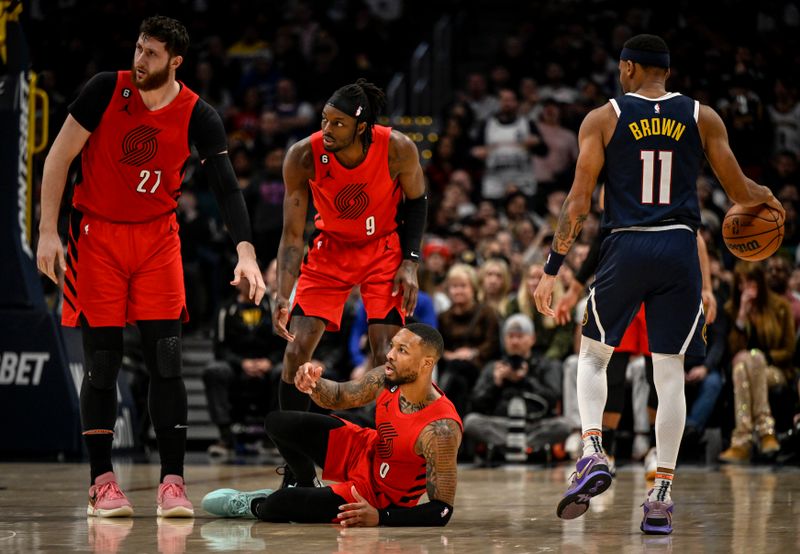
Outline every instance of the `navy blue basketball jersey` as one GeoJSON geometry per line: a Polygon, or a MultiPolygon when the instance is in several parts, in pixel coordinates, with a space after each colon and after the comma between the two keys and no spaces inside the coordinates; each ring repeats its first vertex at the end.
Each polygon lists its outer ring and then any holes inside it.
{"type": "Polygon", "coordinates": [[[606,183],[603,228],[607,230],[630,227],[669,224],[685,224],[695,230],[700,226],[700,216],[696,188],[696,181],[705,155],[697,124],[700,103],[678,93],[669,93],[654,100],[631,92],[621,97],[610,101],[618,116],[617,126],[605,152],[606,183]]]}

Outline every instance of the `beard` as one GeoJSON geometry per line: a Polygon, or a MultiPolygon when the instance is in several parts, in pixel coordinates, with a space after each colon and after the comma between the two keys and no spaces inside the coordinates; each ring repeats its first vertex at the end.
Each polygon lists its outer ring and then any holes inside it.
{"type": "Polygon", "coordinates": [[[169,64],[167,63],[163,69],[158,71],[150,73],[140,80],[137,75],[136,68],[132,67],[131,72],[132,70],[131,76],[134,86],[141,91],[148,91],[156,89],[164,85],[169,80],[169,64]]]}
{"type": "Polygon", "coordinates": [[[401,385],[415,382],[418,377],[418,373],[409,371],[408,373],[401,375],[395,370],[391,378],[387,376],[385,378],[385,388],[390,388],[401,385]]]}

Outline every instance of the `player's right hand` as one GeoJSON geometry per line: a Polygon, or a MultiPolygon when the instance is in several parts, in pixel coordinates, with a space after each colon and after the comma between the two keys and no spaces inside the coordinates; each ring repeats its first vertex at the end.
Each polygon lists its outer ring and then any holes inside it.
{"type": "Polygon", "coordinates": [[[64,273],[66,269],[64,250],[63,245],[57,232],[49,232],[47,233],[42,233],[39,238],[37,252],[37,266],[40,272],[52,280],[55,284],[60,286],[60,278],[64,273]]]}
{"type": "Polygon", "coordinates": [[[534,294],[537,310],[545,316],[555,317],[555,313],[551,306],[552,300],[552,293],[556,277],[552,275],[543,274],[534,294]]]}
{"type": "Polygon", "coordinates": [[[289,317],[289,301],[281,298],[277,298],[272,313],[272,322],[274,332],[289,342],[293,342],[295,337],[295,336],[288,331],[287,328],[289,317]]]}
{"type": "Polygon", "coordinates": [[[309,394],[316,388],[317,383],[321,377],[324,368],[317,366],[315,367],[311,362],[307,362],[300,366],[300,367],[295,374],[294,382],[297,389],[302,393],[309,394]]]}
{"type": "Polygon", "coordinates": [[[773,195],[771,195],[769,200],[765,204],[771,208],[777,210],[781,215],[781,219],[785,222],[785,210],[782,205],[780,201],[773,195]]]}

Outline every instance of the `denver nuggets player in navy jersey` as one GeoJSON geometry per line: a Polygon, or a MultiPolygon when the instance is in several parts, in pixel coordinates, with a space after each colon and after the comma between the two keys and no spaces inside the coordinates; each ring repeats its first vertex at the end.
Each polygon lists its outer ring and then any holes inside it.
{"type": "Polygon", "coordinates": [[[784,214],[783,208],[767,188],[745,177],[729,147],[726,128],[714,110],[680,94],[666,92],[665,83],[669,75],[669,51],[663,39],[652,35],[637,35],[626,42],[619,59],[620,82],[626,94],[589,113],[579,131],[579,153],[573,185],[564,204],[543,277],[534,295],[539,312],[554,316],[551,304],[554,279],[565,256],[580,231],[591,205],[592,193],[604,165],[607,173],[605,211],[602,222],[608,236],[603,243],[595,284],[590,291],[579,357],[577,384],[584,448],[570,486],[558,506],[557,515],[566,520],[585,514],[591,498],[605,491],[612,484],[601,442],[602,415],[607,395],[605,370],[615,347],[643,301],[659,405],[656,421],[658,464],[655,485],[645,501],[641,530],[647,534],[668,534],[672,532],[671,486],[685,419],[683,356],[704,354],[702,331],[704,324],[696,235],[700,219],[695,183],[705,156],[731,200],[748,207],[766,204],[784,214]]]}

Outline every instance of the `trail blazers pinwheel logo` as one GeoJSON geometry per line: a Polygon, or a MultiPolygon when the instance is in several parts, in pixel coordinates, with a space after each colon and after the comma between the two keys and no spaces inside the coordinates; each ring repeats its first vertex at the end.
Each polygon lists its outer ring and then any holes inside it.
{"type": "Polygon", "coordinates": [[[350,220],[358,218],[366,209],[369,204],[369,196],[364,190],[368,184],[365,183],[359,183],[355,184],[350,184],[344,187],[336,196],[334,200],[335,205],[339,212],[339,218],[350,220]]]}
{"type": "Polygon", "coordinates": [[[119,162],[134,166],[140,166],[154,158],[158,150],[158,142],[155,137],[162,131],[159,129],[145,125],[141,125],[133,129],[126,134],[122,142],[122,150],[123,154],[119,162]]]}
{"type": "Polygon", "coordinates": [[[397,431],[394,428],[392,424],[387,422],[388,423],[381,423],[377,428],[379,436],[379,441],[377,447],[377,452],[380,458],[390,458],[393,451],[393,439],[399,436],[397,431]]]}

